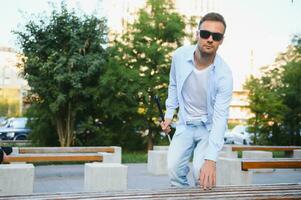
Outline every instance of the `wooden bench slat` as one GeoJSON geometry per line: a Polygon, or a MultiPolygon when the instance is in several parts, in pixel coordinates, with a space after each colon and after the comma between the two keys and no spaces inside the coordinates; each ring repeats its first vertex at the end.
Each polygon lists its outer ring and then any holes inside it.
{"type": "Polygon", "coordinates": [[[252,150],[265,151],[292,151],[296,149],[301,149],[301,146],[255,146],[239,145],[234,145],[230,147],[232,147],[232,151],[248,151],[252,150]]]}
{"type": "Polygon", "coordinates": [[[115,149],[111,147],[21,147],[19,148],[19,152],[20,154],[35,153],[94,153],[101,152],[114,153],[115,151],[115,149]]]}
{"type": "Polygon", "coordinates": [[[242,160],[242,170],[246,171],[250,169],[256,169],[271,168],[275,169],[276,168],[301,168],[301,160],[299,159],[273,159],[267,160],[269,159],[265,159],[263,160],[242,160]]]}
{"type": "Polygon", "coordinates": [[[180,189],[176,188],[172,188],[161,190],[154,190],[150,191],[144,190],[131,190],[124,192],[104,193],[106,192],[87,192],[67,193],[45,194],[37,194],[6,197],[0,197],[0,199],[45,199],[90,199],[97,199],[101,200],[114,199],[132,199],[130,200],[139,199],[150,199],[154,200],[163,199],[208,199],[301,199],[301,185],[295,184],[282,184],[284,185],[270,186],[265,185],[249,186],[238,187],[236,186],[219,187],[212,189],[214,190],[206,191],[201,190],[198,188],[184,188],[180,189]]]}
{"type": "Polygon", "coordinates": [[[11,155],[7,158],[7,162],[26,162],[30,163],[35,162],[61,162],[84,161],[102,161],[103,159],[103,157],[101,155],[97,154],[91,154],[85,153],[87,154],[27,154],[11,155]]]}

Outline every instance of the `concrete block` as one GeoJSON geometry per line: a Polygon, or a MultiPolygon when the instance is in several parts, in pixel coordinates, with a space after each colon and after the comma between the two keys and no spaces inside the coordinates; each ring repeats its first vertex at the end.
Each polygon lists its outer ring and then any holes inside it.
{"type": "Polygon", "coordinates": [[[114,146],[111,147],[115,149],[114,153],[100,152],[98,154],[103,156],[103,161],[101,162],[106,163],[117,163],[121,164],[121,147],[114,147],[116,146],[112,147],[114,146]]]}
{"type": "Polygon", "coordinates": [[[241,168],[241,159],[235,158],[233,158],[219,157],[216,164],[217,172],[217,185],[250,185],[252,182],[252,178],[253,172],[251,171],[242,171],[241,168]]]}
{"type": "Polygon", "coordinates": [[[3,195],[18,195],[29,194],[33,193],[34,171],[34,166],[31,164],[2,164],[4,165],[0,165],[0,196],[3,195]]]}
{"type": "MultiPolygon", "coordinates": [[[[293,150],[293,158],[296,159],[301,159],[301,149],[295,149],[297,150],[293,150]]],[[[293,169],[296,171],[301,171],[301,169],[293,169]]]]}
{"type": "Polygon", "coordinates": [[[220,151],[218,155],[220,156],[218,157],[224,157],[233,158],[237,158],[238,156],[237,152],[229,151],[220,151]]]}
{"type": "Polygon", "coordinates": [[[121,163],[122,161],[122,148],[118,146],[112,146],[110,147],[114,148],[114,157],[115,155],[114,161],[117,163],[121,163]]]}
{"type": "Polygon", "coordinates": [[[148,161],[147,166],[148,172],[154,175],[166,175],[168,174],[167,165],[167,157],[168,151],[163,150],[163,151],[154,150],[150,150],[149,152],[148,150],[148,161]]]}
{"type": "Polygon", "coordinates": [[[12,155],[16,155],[19,154],[19,147],[13,147],[12,150],[12,155]]]}
{"type": "Polygon", "coordinates": [[[85,190],[88,191],[119,191],[126,190],[127,188],[127,166],[121,164],[115,163],[101,163],[95,162],[93,163],[86,163],[85,165],[84,186],[85,190]]]}
{"type": "Polygon", "coordinates": [[[170,146],[155,146],[154,145],[153,150],[165,151],[168,151],[169,147],[170,146]]]}
{"type": "Polygon", "coordinates": [[[300,159],[301,159],[301,149],[297,149],[293,150],[293,158],[300,159]]]}
{"type": "MultiPolygon", "coordinates": [[[[245,159],[272,159],[273,157],[273,153],[268,151],[242,151],[242,158],[245,159]]],[[[272,169],[252,169],[253,172],[273,172],[276,170],[272,169]]]]}
{"type": "Polygon", "coordinates": [[[223,145],[222,150],[220,151],[231,152],[232,152],[232,145],[223,145]]]}

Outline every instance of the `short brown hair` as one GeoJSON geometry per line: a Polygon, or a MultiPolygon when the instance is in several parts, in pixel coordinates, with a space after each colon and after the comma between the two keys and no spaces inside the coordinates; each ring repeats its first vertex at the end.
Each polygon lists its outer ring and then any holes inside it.
{"type": "Polygon", "coordinates": [[[224,28],[224,33],[226,29],[226,23],[223,16],[221,14],[213,12],[207,14],[203,17],[202,17],[199,23],[198,29],[199,27],[200,29],[201,24],[205,21],[216,21],[221,22],[224,26],[225,30],[224,28]]]}

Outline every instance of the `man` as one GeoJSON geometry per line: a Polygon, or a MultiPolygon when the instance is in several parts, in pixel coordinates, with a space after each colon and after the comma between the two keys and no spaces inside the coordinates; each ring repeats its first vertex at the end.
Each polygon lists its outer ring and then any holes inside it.
{"type": "Polygon", "coordinates": [[[167,134],[170,132],[170,125],[174,114],[177,108],[179,108],[176,130],[169,148],[168,155],[168,169],[171,185],[178,187],[188,186],[187,175],[189,171],[188,164],[193,153],[193,172],[195,183],[205,189],[210,189],[216,185],[216,162],[218,154],[224,143],[224,133],[226,129],[229,106],[231,100],[233,83],[231,70],[217,53],[218,47],[222,44],[226,28],[224,17],[217,13],[209,13],[200,20],[197,32],[196,31],[197,44],[193,46],[183,46],[176,50],[173,56],[170,73],[170,81],[168,91],[168,97],[166,101],[166,108],[165,121],[161,123],[162,130],[167,134]]]}

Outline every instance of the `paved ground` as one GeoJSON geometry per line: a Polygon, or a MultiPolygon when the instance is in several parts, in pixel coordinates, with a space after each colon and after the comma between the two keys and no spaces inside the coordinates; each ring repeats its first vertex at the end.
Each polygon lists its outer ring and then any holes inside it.
{"type": "MultiPolygon", "coordinates": [[[[64,192],[83,191],[84,175],[84,165],[49,165],[45,166],[36,166],[35,170],[34,193],[55,192],[64,192]]],[[[169,188],[168,176],[154,176],[147,173],[147,164],[127,164],[128,168],[128,189],[146,189],[169,188]]],[[[278,170],[274,172],[258,173],[254,173],[253,183],[256,184],[284,183],[301,183],[301,171],[289,170],[278,170]]],[[[192,177],[189,173],[189,180],[192,184],[192,177]]]]}

